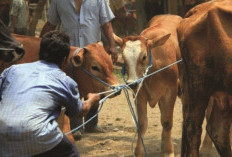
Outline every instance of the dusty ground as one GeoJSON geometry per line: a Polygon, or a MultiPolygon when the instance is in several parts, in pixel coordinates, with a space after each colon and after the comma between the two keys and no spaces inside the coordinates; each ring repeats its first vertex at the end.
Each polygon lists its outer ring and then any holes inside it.
{"type": "MultiPolygon", "coordinates": [[[[105,129],[107,131],[104,133],[84,133],[82,140],[75,143],[82,157],[133,157],[133,150],[135,146],[135,141],[133,144],[133,140],[135,136],[135,127],[126,98],[122,91],[121,95],[111,99],[109,99],[104,103],[99,115],[99,126],[105,129]]],[[[147,152],[147,157],[157,157],[161,156],[161,150],[160,146],[161,140],[161,132],[162,128],[160,122],[160,112],[157,104],[156,108],[148,108],[148,128],[144,138],[146,148],[147,152]]],[[[172,136],[175,148],[175,156],[178,157],[180,156],[182,122],[182,105],[180,99],[177,99],[175,106],[174,115],[174,123],[172,131],[172,136]]],[[[214,149],[209,157],[218,157],[217,153],[214,149]]],[[[117,79],[121,80],[120,75],[117,79]]],[[[205,131],[202,133],[205,134],[205,131]]]]}

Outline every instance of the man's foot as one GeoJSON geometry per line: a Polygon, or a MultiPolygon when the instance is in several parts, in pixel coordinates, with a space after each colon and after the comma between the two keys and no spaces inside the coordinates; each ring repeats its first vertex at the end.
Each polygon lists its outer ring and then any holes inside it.
{"type": "Polygon", "coordinates": [[[91,128],[85,128],[85,132],[90,133],[105,133],[106,132],[103,128],[99,127],[95,127],[91,128]]]}
{"type": "Polygon", "coordinates": [[[74,132],[73,135],[75,141],[77,141],[81,140],[82,136],[82,132],[78,130],[79,131],[74,132]]]}

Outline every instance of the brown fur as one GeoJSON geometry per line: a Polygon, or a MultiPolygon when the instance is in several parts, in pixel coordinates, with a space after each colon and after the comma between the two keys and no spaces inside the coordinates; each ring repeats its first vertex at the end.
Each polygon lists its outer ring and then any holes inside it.
{"type": "MultiPolygon", "coordinates": [[[[178,35],[181,52],[184,61],[183,66],[183,74],[181,78],[181,85],[183,93],[181,97],[183,105],[183,117],[184,119],[183,124],[182,147],[182,157],[199,157],[200,136],[202,131],[201,128],[205,113],[210,97],[215,92],[221,91],[232,95],[232,41],[232,23],[231,19],[232,13],[232,4],[231,0],[219,0],[200,4],[189,11],[181,22],[178,28],[178,35]]],[[[227,156],[232,156],[230,148],[222,146],[229,143],[224,137],[228,136],[228,131],[224,130],[226,125],[230,125],[229,114],[225,120],[223,120],[223,115],[213,118],[207,123],[214,126],[213,129],[207,129],[210,136],[213,140],[220,155],[224,157],[227,156]],[[219,119],[224,122],[220,123],[219,119]]],[[[219,109],[217,110],[213,109],[211,114],[215,117],[216,111],[224,108],[216,101],[217,105],[214,107],[219,109]]]]}
{"type": "MultiPolygon", "coordinates": [[[[143,137],[147,128],[147,102],[152,108],[158,103],[160,108],[161,114],[161,123],[163,127],[162,136],[162,144],[161,146],[163,154],[171,156],[174,155],[174,148],[171,137],[171,131],[173,123],[173,111],[178,89],[178,71],[177,64],[167,69],[144,80],[143,85],[140,90],[138,94],[137,101],[138,121],[142,135],[143,137]]],[[[129,40],[131,41],[140,40],[142,44],[141,47],[142,51],[139,56],[146,56],[146,60],[142,60],[142,57],[138,59],[136,67],[138,77],[142,77],[142,73],[143,73],[148,64],[149,57],[148,52],[149,49],[152,49],[153,58],[152,59],[153,65],[151,69],[150,68],[150,73],[155,71],[176,61],[180,56],[176,33],[176,28],[178,24],[182,18],[178,16],[172,15],[161,15],[153,18],[150,23],[150,26],[146,29],[138,36],[133,36],[125,37],[122,41],[122,49],[126,48],[125,47],[125,43],[129,40]],[[166,21],[168,21],[168,28],[166,25],[166,21]]],[[[135,156],[144,156],[142,144],[140,138],[138,137],[136,146],[135,151],[135,156]]],[[[127,60],[125,60],[125,65],[127,66],[127,60]]],[[[126,69],[129,71],[130,67],[126,69]]]]}
{"type": "MultiPolygon", "coordinates": [[[[112,85],[116,85],[117,81],[113,73],[113,65],[110,56],[107,54],[102,46],[98,44],[90,44],[86,46],[87,51],[81,50],[77,55],[73,56],[74,51],[78,48],[76,47],[71,47],[69,57],[67,61],[63,63],[62,69],[70,78],[73,74],[73,79],[77,82],[79,91],[81,96],[81,98],[86,97],[88,93],[93,92],[97,93],[109,90],[109,88],[85,73],[79,68],[82,67],[87,70],[104,81],[112,85]],[[81,62],[80,67],[74,67],[74,73],[70,72],[70,67],[72,59],[74,57],[79,57],[81,58],[81,62]],[[92,70],[92,66],[99,67],[99,72],[92,70]]],[[[23,44],[25,50],[25,54],[23,58],[15,64],[26,63],[36,61],[39,59],[39,52],[40,38],[26,36],[16,35],[12,35],[23,44]]],[[[64,113],[62,112],[59,118],[59,123],[61,128],[63,128],[62,132],[66,132],[70,131],[69,121],[68,117],[64,116],[64,113]]],[[[3,64],[0,68],[0,73],[6,68],[12,64],[3,64]]],[[[68,138],[74,141],[71,133],[68,138]]]]}

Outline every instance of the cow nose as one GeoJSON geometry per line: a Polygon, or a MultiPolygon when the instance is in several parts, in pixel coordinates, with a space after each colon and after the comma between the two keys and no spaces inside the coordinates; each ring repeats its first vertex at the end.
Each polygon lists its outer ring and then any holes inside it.
{"type": "Polygon", "coordinates": [[[138,83],[137,82],[133,82],[127,81],[126,83],[130,88],[135,89],[138,87],[138,83]]]}

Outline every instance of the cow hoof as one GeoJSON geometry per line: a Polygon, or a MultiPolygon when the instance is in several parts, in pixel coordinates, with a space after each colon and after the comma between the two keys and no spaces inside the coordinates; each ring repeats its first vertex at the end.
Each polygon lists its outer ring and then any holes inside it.
{"type": "Polygon", "coordinates": [[[135,148],[134,156],[137,157],[144,157],[145,156],[142,150],[136,149],[135,148]]]}
{"type": "Polygon", "coordinates": [[[165,152],[164,157],[174,157],[174,153],[166,153],[165,152]]]}
{"type": "Polygon", "coordinates": [[[81,131],[77,131],[73,133],[74,140],[77,141],[81,140],[82,136],[82,135],[81,131]]]}

